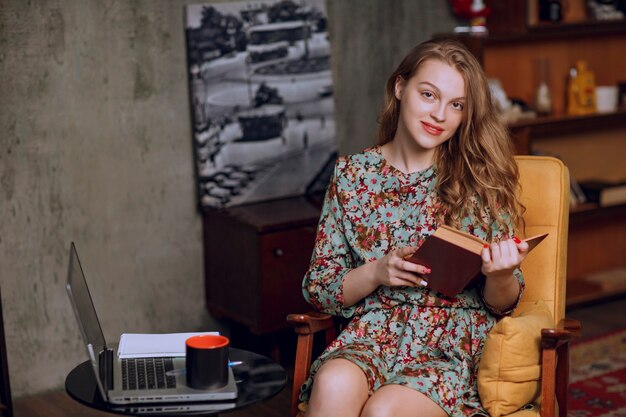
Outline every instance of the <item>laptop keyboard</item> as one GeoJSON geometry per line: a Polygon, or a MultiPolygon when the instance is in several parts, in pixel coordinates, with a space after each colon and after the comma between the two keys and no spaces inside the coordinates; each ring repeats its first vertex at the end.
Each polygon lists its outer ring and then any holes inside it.
{"type": "Polygon", "coordinates": [[[174,369],[172,358],[157,357],[155,358],[138,358],[122,359],[122,374],[123,390],[136,390],[159,389],[176,388],[176,377],[166,375],[167,372],[174,369]]]}

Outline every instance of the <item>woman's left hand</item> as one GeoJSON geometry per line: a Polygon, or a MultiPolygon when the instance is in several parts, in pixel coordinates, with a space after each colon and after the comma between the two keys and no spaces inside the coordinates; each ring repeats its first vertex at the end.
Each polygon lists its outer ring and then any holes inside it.
{"type": "Polygon", "coordinates": [[[528,244],[519,240],[516,236],[512,239],[504,240],[497,243],[492,243],[483,249],[481,256],[483,261],[481,270],[484,275],[488,277],[510,277],[515,269],[519,266],[526,256],[528,252],[528,244]]]}

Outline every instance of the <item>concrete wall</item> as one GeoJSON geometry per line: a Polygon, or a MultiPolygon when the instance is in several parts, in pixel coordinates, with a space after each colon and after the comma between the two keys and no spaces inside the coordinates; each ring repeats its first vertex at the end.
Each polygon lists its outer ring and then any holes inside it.
{"type": "Polygon", "coordinates": [[[329,10],[333,53],[333,68],[338,144],[341,153],[350,153],[357,152],[375,143],[377,135],[377,117],[383,101],[385,82],[411,47],[437,33],[451,32],[456,23],[452,15],[449,2],[440,0],[331,0],[327,2],[329,10]]]}
{"type": "MultiPolygon", "coordinates": [[[[61,387],[68,371],[85,357],[81,340],[64,287],[70,241],[76,241],[108,341],[115,341],[122,331],[160,332],[223,328],[208,316],[203,299],[202,226],[196,207],[183,30],[183,6],[190,1],[160,0],[41,0],[37,1],[3,0],[0,6],[0,209],[0,280],[12,388],[15,398],[61,387]]],[[[340,152],[352,152],[372,144],[385,79],[409,47],[436,32],[449,31],[453,25],[447,2],[436,0],[330,0],[329,5],[340,152]]]]}

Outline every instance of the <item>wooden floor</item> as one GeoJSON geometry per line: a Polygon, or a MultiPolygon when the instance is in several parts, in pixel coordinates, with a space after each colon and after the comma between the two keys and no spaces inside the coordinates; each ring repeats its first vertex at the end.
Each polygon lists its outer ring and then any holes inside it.
{"type": "MultiPolygon", "coordinates": [[[[14,417],[101,417],[114,416],[112,414],[96,411],[82,405],[73,400],[63,390],[33,397],[14,400],[14,417]]],[[[617,299],[599,304],[568,309],[567,316],[581,321],[583,326],[583,340],[611,331],[626,327],[626,296],[617,299]]],[[[289,412],[289,403],[291,390],[289,386],[276,396],[268,401],[243,410],[225,414],[230,417],[287,417],[289,412]]]]}

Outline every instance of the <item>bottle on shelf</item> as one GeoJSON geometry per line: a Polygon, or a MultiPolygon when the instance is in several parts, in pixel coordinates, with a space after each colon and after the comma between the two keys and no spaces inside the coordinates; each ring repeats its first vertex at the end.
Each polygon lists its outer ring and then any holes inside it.
{"type": "Polygon", "coordinates": [[[570,115],[586,115],[596,113],[595,78],[594,73],[588,69],[586,61],[578,60],[575,67],[571,68],[568,79],[567,94],[567,113],[570,115]]]}
{"type": "Polygon", "coordinates": [[[552,111],[552,99],[550,89],[548,84],[549,76],[549,61],[546,59],[540,59],[538,62],[538,69],[539,81],[537,90],[535,96],[535,109],[538,115],[542,116],[549,115],[552,111]]]}

